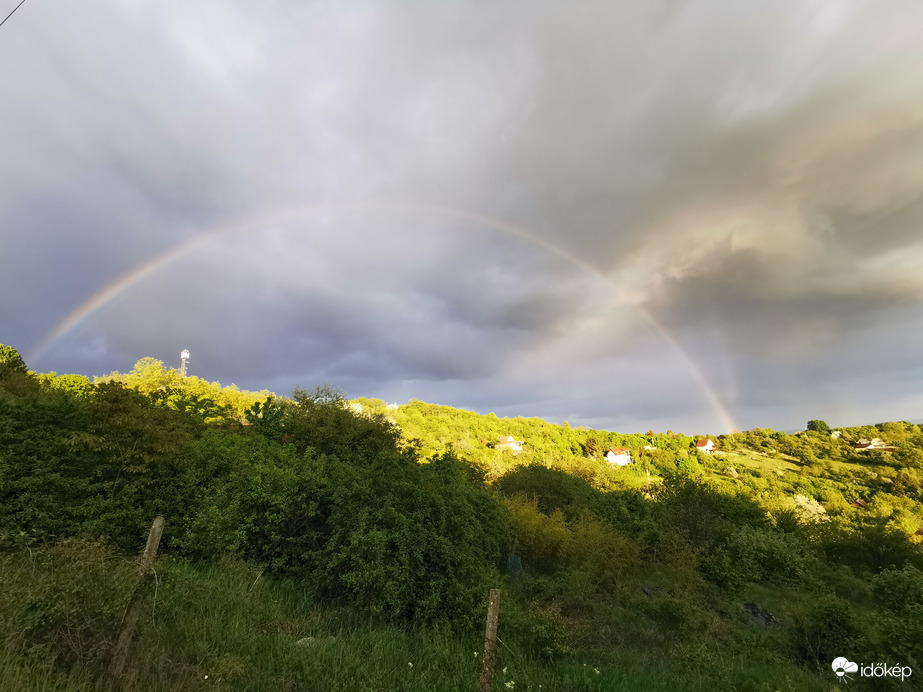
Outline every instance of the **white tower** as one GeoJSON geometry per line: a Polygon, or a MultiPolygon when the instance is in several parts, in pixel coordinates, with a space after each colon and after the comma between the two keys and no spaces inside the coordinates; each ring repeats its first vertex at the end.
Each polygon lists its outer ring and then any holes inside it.
{"type": "Polygon", "coordinates": [[[182,361],[180,375],[184,378],[186,377],[187,363],[190,357],[190,353],[188,349],[184,349],[181,353],[181,357],[182,361]]]}

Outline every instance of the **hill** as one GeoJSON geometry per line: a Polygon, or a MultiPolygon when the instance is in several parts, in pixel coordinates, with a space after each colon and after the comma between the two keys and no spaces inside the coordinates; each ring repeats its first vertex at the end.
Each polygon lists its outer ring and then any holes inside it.
{"type": "MultiPolygon", "coordinates": [[[[499,689],[822,689],[836,686],[833,659],[904,666],[919,674],[923,660],[923,558],[918,531],[923,521],[923,436],[918,425],[897,422],[831,431],[819,425],[796,435],[761,429],[714,437],[715,453],[697,451],[695,438],[673,433],[626,434],[553,425],[539,419],[504,419],[416,401],[395,408],[375,399],[347,399],[333,388],[296,389],[291,399],[182,377],[146,358],[129,373],[96,378],[30,373],[13,348],[0,347],[0,688],[93,688],[104,676],[106,659],[134,587],[133,562],[155,515],[167,518],[161,554],[131,658],[129,688],[166,689],[476,689],[487,590],[501,588],[499,689]],[[626,448],[633,462],[622,467],[603,458],[610,448],[626,448]],[[877,448],[857,447],[861,438],[881,440],[877,448]]],[[[859,672],[855,686],[879,689],[885,680],[864,680],[859,672]]]]}

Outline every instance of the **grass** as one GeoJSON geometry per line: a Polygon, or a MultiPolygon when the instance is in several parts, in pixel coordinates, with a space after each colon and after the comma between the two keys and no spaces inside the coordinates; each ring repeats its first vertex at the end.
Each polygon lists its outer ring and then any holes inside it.
{"type": "MultiPolygon", "coordinates": [[[[147,595],[141,632],[132,645],[128,690],[199,690],[452,691],[478,689],[483,642],[481,631],[459,632],[448,628],[397,626],[319,604],[295,581],[270,579],[256,567],[232,561],[201,565],[165,556],[156,562],[156,576],[147,595]]],[[[495,690],[727,690],[823,689],[823,677],[770,654],[750,661],[739,647],[721,645],[722,636],[702,636],[661,618],[686,597],[679,592],[656,596],[668,606],[667,612],[638,590],[648,576],[638,574],[621,587],[625,602],[584,614],[586,629],[572,617],[568,622],[585,636],[570,639],[557,652],[543,652],[525,601],[506,591],[502,605],[495,690]],[[646,632],[654,644],[650,649],[636,645],[646,632]]],[[[1,582],[10,598],[0,602],[0,690],[95,690],[130,588],[131,562],[95,544],[70,541],[41,551],[0,553],[1,582]],[[40,618],[30,617],[37,605],[62,604],[40,618]]],[[[698,623],[712,616],[697,606],[687,603],[680,614],[692,609],[691,622],[698,623]]],[[[718,624],[727,641],[729,628],[739,627],[732,619],[718,624]]]]}

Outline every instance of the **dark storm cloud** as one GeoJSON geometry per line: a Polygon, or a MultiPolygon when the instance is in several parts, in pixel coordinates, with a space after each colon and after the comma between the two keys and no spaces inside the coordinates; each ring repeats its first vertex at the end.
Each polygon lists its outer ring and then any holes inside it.
{"type": "Polygon", "coordinates": [[[192,369],[206,378],[285,391],[328,379],[357,395],[426,399],[485,410],[608,426],[721,428],[731,414],[750,425],[797,427],[805,410],[839,406],[843,416],[877,416],[888,391],[908,407],[918,403],[903,385],[920,380],[905,345],[920,338],[923,125],[923,10],[916,3],[802,2],[784,7],[754,2],[575,3],[363,2],[248,5],[200,0],[144,6],[114,1],[91,8],[27,5],[1,31],[0,64],[27,66],[1,74],[0,180],[8,194],[0,202],[0,340],[28,351],[92,294],[189,239],[214,234],[215,241],[137,281],[54,342],[34,366],[105,373],[149,354],[172,362],[184,346],[193,351],[192,369]],[[863,410],[859,369],[882,385],[863,410]]]}

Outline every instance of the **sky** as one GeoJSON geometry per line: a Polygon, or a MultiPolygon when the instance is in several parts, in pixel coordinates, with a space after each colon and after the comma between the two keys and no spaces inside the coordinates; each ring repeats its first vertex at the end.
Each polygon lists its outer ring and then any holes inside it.
{"type": "Polygon", "coordinates": [[[178,367],[180,350],[190,349],[189,373],[215,382],[286,393],[327,382],[349,394],[403,403],[414,398],[500,416],[525,416],[609,430],[716,434],[757,427],[796,430],[815,417],[840,426],[923,419],[923,4],[909,0],[766,3],[748,0],[692,1],[401,0],[333,2],[194,0],[68,2],[30,0],[0,28],[0,340],[20,350],[31,370],[95,375],[128,370],[145,355],[178,367]]]}

